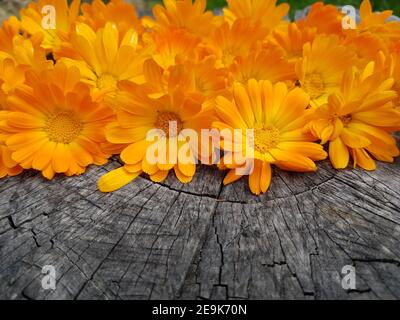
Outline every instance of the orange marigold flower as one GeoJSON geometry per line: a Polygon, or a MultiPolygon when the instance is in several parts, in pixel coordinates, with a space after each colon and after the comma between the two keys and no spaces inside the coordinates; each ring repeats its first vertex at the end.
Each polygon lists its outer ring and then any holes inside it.
{"type": "MultiPolygon", "coordinates": [[[[3,178],[7,176],[15,176],[19,174],[23,171],[22,167],[18,165],[18,163],[13,160],[11,156],[11,150],[5,145],[5,140],[7,136],[7,132],[0,129],[0,178],[3,178]]],[[[8,112],[4,111],[0,111],[0,126],[4,126],[4,122],[6,121],[8,112]]]]}
{"type": "Polygon", "coordinates": [[[365,68],[367,64],[371,61],[375,60],[376,56],[380,51],[384,51],[385,54],[389,54],[389,50],[384,40],[383,40],[375,34],[368,32],[364,32],[360,33],[356,33],[348,35],[343,42],[343,45],[354,51],[357,56],[358,60],[356,64],[361,69],[365,68]]]}
{"type": "Polygon", "coordinates": [[[153,13],[155,20],[148,18],[145,19],[145,25],[155,30],[166,29],[178,29],[186,31],[197,36],[208,36],[216,24],[215,18],[212,12],[206,12],[206,0],[186,0],[163,0],[164,6],[160,5],[155,5],[153,9],[153,13]]]}
{"type": "Polygon", "coordinates": [[[101,28],[104,28],[107,23],[110,22],[116,25],[121,34],[125,34],[130,29],[134,29],[139,34],[143,34],[144,29],[133,4],[127,3],[123,0],[112,0],[107,4],[100,0],[94,0],[91,4],[85,3],[81,5],[82,17],[80,17],[80,21],[89,25],[92,29],[97,30],[101,28]]]}
{"type": "Polygon", "coordinates": [[[367,170],[373,170],[377,167],[371,156],[381,161],[393,162],[393,158],[399,155],[396,140],[388,133],[389,129],[400,125],[400,113],[395,111],[392,103],[397,94],[392,90],[393,78],[386,78],[384,72],[375,72],[375,63],[371,62],[365,69],[359,72],[353,67],[345,73],[341,86],[340,92],[332,94],[329,98],[328,104],[317,109],[314,114],[315,119],[308,126],[312,133],[321,140],[323,144],[329,141],[329,154],[331,162],[336,169],[343,169],[348,166],[350,154],[352,156],[355,166],[359,166],[367,170]]]}
{"type": "Polygon", "coordinates": [[[61,58],[60,61],[69,66],[75,66],[79,69],[82,76],[82,81],[88,84],[92,89],[92,93],[95,100],[99,101],[103,101],[110,107],[115,107],[114,99],[118,91],[118,81],[127,80],[141,83],[144,81],[143,74],[143,63],[148,57],[148,49],[142,50],[138,43],[138,36],[136,31],[131,29],[121,38],[115,25],[111,23],[107,23],[105,27],[96,32],[86,24],[80,23],[76,25],[76,31],[71,34],[71,42],[73,47],[79,58],[61,58]]]}
{"type": "Polygon", "coordinates": [[[318,107],[326,103],[330,94],[338,90],[343,75],[349,65],[355,64],[355,55],[353,51],[341,44],[339,38],[334,35],[319,35],[312,44],[306,43],[303,50],[303,58],[296,63],[296,72],[299,84],[311,97],[311,106],[318,107]]]}
{"type": "Polygon", "coordinates": [[[169,171],[173,169],[178,179],[183,183],[187,183],[191,181],[195,173],[199,147],[197,139],[186,141],[185,130],[199,128],[206,129],[210,127],[210,118],[202,115],[202,109],[203,97],[196,93],[189,92],[189,87],[184,85],[184,81],[176,81],[175,86],[171,83],[167,94],[157,97],[149,96],[146,88],[129,82],[119,84],[124,91],[124,96],[120,95],[120,107],[116,114],[118,120],[108,126],[106,135],[109,142],[117,144],[125,144],[129,145],[121,152],[121,158],[125,165],[103,176],[98,182],[99,188],[102,192],[109,192],[117,190],[132,181],[143,172],[149,175],[152,181],[161,182],[167,178],[169,171]],[[155,129],[161,130],[159,139],[154,142],[148,139],[148,133],[155,129]],[[152,159],[153,154],[156,147],[161,158],[152,159]],[[176,130],[168,131],[172,122],[176,130]],[[165,158],[161,159],[163,154],[165,158]]]}
{"type": "Polygon", "coordinates": [[[312,28],[316,28],[319,34],[335,34],[339,36],[343,36],[343,31],[342,22],[344,15],[340,12],[336,6],[332,5],[326,5],[322,2],[317,2],[312,5],[306,17],[296,22],[302,28],[307,27],[312,28]]]}
{"type": "Polygon", "coordinates": [[[354,46],[359,57],[363,59],[361,68],[364,68],[370,61],[374,60],[376,55],[379,51],[383,51],[387,55],[389,55],[391,50],[396,47],[396,42],[400,42],[400,23],[396,21],[387,22],[393,11],[385,11],[377,13],[373,12],[371,4],[369,0],[364,0],[361,5],[360,10],[361,21],[355,29],[351,29],[345,30],[346,39],[344,44],[348,46],[354,46]]]}
{"type": "Polygon", "coordinates": [[[11,17],[5,21],[0,29],[0,60],[5,59],[13,59],[18,64],[29,66],[37,70],[43,70],[51,67],[52,63],[46,59],[46,53],[44,49],[40,48],[41,38],[40,36],[31,37],[28,39],[21,35],[20,34],[20,23],[15,17],[11,17]]]}
{"type": "Polygon", "coordinates": [[[221,68],[227,68],[233,64],[236,57],[249,55],[252,51],[256,49],[259,44],[265,38],[266,34],[263,29],[256,26],[252,26],[248,21],[238,20],[231,25],[225,23],[215,29],[211,34],[210,38],[205,40],[205,52],[209,55],[213,55],[217,57],[216,67],[221,68]]]}
{"type": "MultiPolygon", "coordinates": [[[[394,66],[393,67],[393,75],[395,82],[393,88],[397,93],[397,98],[394,103],[395,107],[399,112],[400,110],[400,51],[396,52],[398,53],[394,53],[393,62],[394,66]]],[[[400,129],[400,128],[398,129],[399,131],[400,129]]]]}
{"type": "Polygon", "coordinates": [[[358,26],[358,28],[365,30],[365,29],[374,27],[381,26],[387,23],[388,18],[394,13],[390,10],[386,10],[381,12],[373,12],[372,6],[370,0],[363,0],[360,6],[360,13],[361,21],[358,26]]]}
{"type": "Polygon", "coordinates": [[[199,61],[199,54],[198,47],[199,39],[186,31],[182,30],[171,29],[152,33],[148,39],[149,45],[154,47],[154,52],[151,57],[157,62],[157,64],[165,70],[174,65],[185,62],[189,58],[193,61],[199,61]]]}
{"type": "Polygon", "coordinates": [[[310,112],[307,108],[309,104],[309,96],[297,87],[289,91],[285,83],[278,83],[274,85],[269,81],[258,81],[251,79],[245,86],[237,82],[233,88],[233,101],[220,96],[216,100],[216,111],[220,121],[213,122],[213,127],[220,130],[227,130],[231,132],[235,129],[242,129],[242,141],[238,142],[234,133],[231,134],[233,140],[224,142],[222,149],[229,154],[224,157],[225,167],[231,170],[223,181],[226,185],[241,178],[236,169],[242,167],[248,158],[254,161],[253,170],[249,177],[250,190],[255,194],[266,192],[269,187],[271,179],[271,163],[285,170],[301,172],[316,171],[314,160],[320,160],[325,159],[327,155],[320,144],[312,143],[313,138],[303,132],[303,128],[308,122],[310,112]],[[250,155],[243,155],[243,148],[236,149],[239,143],[248,145],[251,150],[250,155]],[[248,135],[248,129],[253,130],[253,135],[248,135]],[[232,158],[244,160],[242,161],[232,161],[232,158]]]}
{"type": "Polygon", "coordinates": [[[298,23],[289,23],[285,29],[275,30],[272,35],[267,41],[267,45],[271,44],[271,43],[277,46],[283,50],[286,59],[290,62],[294,63],[301,59],[303,55],[303,48],[304,44],[313,42],[317,34],[317,28],[299,27],[298,23]]]}
{"type": "Polygon", "coordinates": [[[70,6],[67,0],[38,0],[40,1],[30,3],[27,8],[21,10],[21,26],[24,31],[30,35],[42,35],[42,42],[41,44],[43,48],[56,52],[60,49],[63,42],[68,41],[70,32],[79,15],[80,4],[80,0],[73,0],[70,6]],[[42,13],[46,6],[52,6],[56,11],[49,11],[49,13],[55,13],[53,21],[50,16],[49,22],[53,22],[55,25],[45,29],[42,23],[44,18],[42,13]]]}
{"type": "Polygon", "coordinates": [[[54,70],[44,72],[38,77],[28,77],[27,82],[28,89],[18,89],[8,97],[6,114],[0,128],[6,135],[5,143],[11,152],[11,159],[27,170],[31,168],[41,171],[44,177],[52,179],[56,173],[63,173],[69,176],[83,173],[88,165],[93,164],[101,165],[107,162],[108,155],[101,150],[100,144],[106,142],[105,135],[105,127],[112,118],[112,112],[107,108],[92,101],[87,86],[79,83],[81,77],[77,68],[68,68],[59,63],[54,70]]]}
{"type": "Polygon", "coordinates": [[[217,69],[215,66],[215,57],[209,56],[204,59],[200,62],[195,62],[187,61],[182,64],[175,65],[166,70],[162,68],[152,59],[147,60],[144,65],[144,75],[147,87],[149,87],[150,93],[153,97],[161,96],[168,93],[169,87],[178,85],[178,82],[189,89],[186,89],[191,92],[196,92],[205,97],[205,103],[211,107],[216,96],[226,94],[227,90],[226,71],[223,69],[217,69]]]}
{"type": "Polygon", "coordinates": [[[20,23],[16,17],[12,16],[7,20],[4,21],[1,28],[0,29],[0,51],[4,52],[9,53],[13,52],[13,40],[14,36],[18,35],[20,30],[20,23]]]}
{"type": "Polygon", "coordinates": [[[189,59],[193,61],[199,61],[199,55],[198,46],[199,42],[198,38],[183,30],[172,29],[170,30],[165,30],[151,33],[148,40],[150,46],[154,46],[154,52],[151,57],[164,69],[166,69],[177,64],[182,63],[189,59]]]}
{"type": "Polygon", "coordinates": [[[11,153],[8,147],[3,144],[5,143],[0,142],[0,178],[3,178],[7,176],[15,176],[19,174],[23,171],[23,168],[18,165],[11,157],[11,153]]]}
{"type": "Polygon", "coordinates": [[[25,73],[27,69],[27,66],[20,65],[16,65],[16,64],[11,58],[6,58],[2,60],[0,58],[0,110],[4,107],[6,99],[9,94],[14,92],[15,89],[21,86],[25,83],[25,73]]]}
{"type": "Polygon", "coordinates": [[[229,69],[231,80],[246,84],[250,79],[261,80],[269,80],[273,83],[280,82],[278,81],[288,82],[288,84],[293,83],[296,77],[294,65],[284,58],[282,50],[275,47],[270,47],[259,51],[254,51],[247,56],[237,57],[229,69]]]}
{"type": "Polygon", "coordinates": [[[288,4],[284,3],[277,6],[276,4],[277,0],[227,0],[228,4],[228,8],[224,10],[225,19],[231,23],[239,19],[244,19],[249,21],[253,24],[258,25],[270,31],[274,29],[288,13],[290,8],[288,4]]]}

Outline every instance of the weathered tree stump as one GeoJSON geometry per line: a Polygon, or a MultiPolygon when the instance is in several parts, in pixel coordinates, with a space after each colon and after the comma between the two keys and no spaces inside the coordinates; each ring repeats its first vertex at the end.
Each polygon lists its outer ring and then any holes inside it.
{"type": "Polygon", "coordinates": [[[294,174],[275,170],[270,192],[260,197],[251,196],[244,180],[224,188],[222,184],[224,173],[208,167],[201,167],[193,182],[183,186],[171,175],[165,184],[156,184],[142,177],[119,191],[111,194],[102,194],[97,189],[96,182],[101,175],[120,164],[115,160],[105,167],[92,167],[83,176],[72,178],[57,177],[53,182],[46,182],[37,172],[26,172],[22,176],[0,180],[0,298],[7,299],[236,299],[319,299],[400,298],[400,159],[393,164],[380,164],[374,173],[357,170],[334,171],[328,161],[320,163],[318,172],[313,174],[294,174]],[[55,290],[44,290],[42,286],[42,269],[46,264],[55,266],[57,282],[55,290]],[[342,288],[342,267],[350,264],[356,269],[356,288],[348,291],[342,288]]]}

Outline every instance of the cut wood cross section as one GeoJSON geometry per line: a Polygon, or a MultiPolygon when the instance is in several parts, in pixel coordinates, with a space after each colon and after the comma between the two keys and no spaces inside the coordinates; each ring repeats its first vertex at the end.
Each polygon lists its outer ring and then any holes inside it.
{"type": "Polygon", "coordinates": [[[172,174],[164,184],[156,184],[142,177],[115,193],[103,194],[97,190],[96,182],[102,174],[120,165],[115,159],[105,167],[92,167],[83,176],[67,179],[61,176],[49,183],[32,171],[0,181],[0,299],[278,299],[354,299],[365,298],[392,299],[400,297],[400,159],[393,164],[380,164],[375,172],[355,170],[334,171],[328,161],[320,163],[318,172],[311,174],[295,174],[275,170],[271,188],[268,193],[260,197],[251,195],[244,180],[224,188],[222,184],[224,173],[209,167],[200,167],[192,184],[181,185],[172,174]],[[342,289],[342,268],[347,265],[355,266],[357,288],[349,290],[342,289]],[[56,290],[45,290],[42,286],[42,268],[46,265],[54,266],[56,273],[56,290]]]}

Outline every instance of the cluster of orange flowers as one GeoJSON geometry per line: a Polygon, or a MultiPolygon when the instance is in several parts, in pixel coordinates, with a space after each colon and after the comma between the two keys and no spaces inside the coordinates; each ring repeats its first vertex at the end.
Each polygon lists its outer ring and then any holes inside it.
{"type": "MultiPolygon", "coordinates": [[[[40,170],[45,178],[52,179],[56,174],[81,175],[90,164],[104,165],[112,155],[120,155],[124,165],[102,177],[99,182],[100,191],[109,192],[122,187],[144,172],[154,181],[161,183],[173,169],[177,178],[184,183],[190,182],[197,171],[195,162],[181,161],[179,151],[186,146],[186,142],[164,144],[172,161],[165,163],[150,163],[145,155],[150,145],[145,136],[153,128],[166,128],[173,119],[178,125],[178,130],[191,129],[250,129],[254,130],[253,170],[249,176],[249,186],[254,195],[266,192],[270,184],[272,164],[284,170],[306,172],[318,170],[315,161],[329,157],[333,166],[338,169],[346,168],[352,158],[352,164],[368,170],[375,170],[375,159],[391,163],[400,153],[392,133],[400,129],[400,22],[387,22],[392,12],[373,13],[369,0],[363,2],[360,9],[361,22],[353,29],[343,29],[343,13],[335,6],[315,3],[305,18],[292,23],[285,19],[289,10],[288,4],[276,5],[276,0],[229,0],[222,16],[206,11],[206,0],[164,0],[164,5],[155,5],[152,17],[139,18],[134,6],[121,0],[111,0],[107,5],[99,0],[81,5],[79,0],[39,0],[20,11],[20,19],[11,16],[0,29],[0,177],[17,175],[25,169],[40,170]],[[55,7],[55,28],[44,28],[43,23],[43,6],[55,7]]],[[[223,183],[231,183],[242,177],[236,170],[245,164],[234,160],[235,140],[219,146],[226,154],[219,166],[223,170],[229,170],[223,183]]],[[[168,141],[175,138],[167,135],[163,139],[168,141]]]]}

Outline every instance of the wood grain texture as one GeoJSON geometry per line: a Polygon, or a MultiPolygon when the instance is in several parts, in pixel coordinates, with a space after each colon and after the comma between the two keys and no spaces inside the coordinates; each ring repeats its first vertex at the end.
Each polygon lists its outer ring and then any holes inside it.
{"type": "Polygon", "coordinates": [[[200,167],[194,181],[187,185],[180,184],[172,174],[164,184],[155,184],[143,176],[114,194],[103,194],[97,191],[96,182],[101,175],[120,165],[115,159],[105,167],[92,167],[83,176],[71,178],[58,177],[49,183],[36,173],[27,172],[18,177],[0,180],[0,298],[5,299],[332,299],[400,299],[400,161],[390,164],[380,164],[374,173],[357,170],[334,171],[327,161],[320,163],[318,172],[313,174],[295,174],[275,170],[270,192],[260,197],[251,196],[245,179],[226,187],[222,185],[224,173],[209,167],[200,167]],[[57,273],[57,290],[44,290],[41,285],[43,265],[54,265],[57,273]],[[355,290],[346,291],[341,287],[342,269],[346,264],[356,267],[357,285],[355,290]]]}

